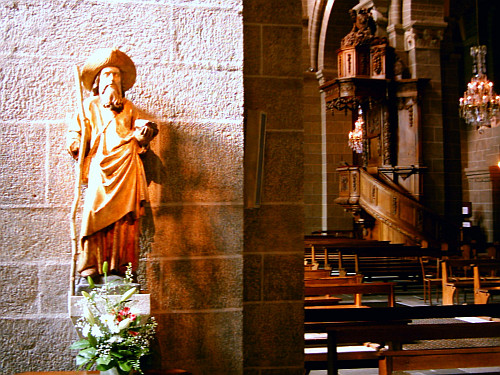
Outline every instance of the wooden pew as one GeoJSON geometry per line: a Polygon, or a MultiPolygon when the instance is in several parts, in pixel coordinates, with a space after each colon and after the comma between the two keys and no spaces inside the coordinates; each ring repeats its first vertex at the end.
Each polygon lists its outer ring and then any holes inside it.
{"type": "MultiPolygon", "coordinates": [[[[394,286],[397,284],[393,282],[380,282],[376,283],[356,283],[334,284],[322,283],[324,284],[305,285],[304,296],[334,295],[349,294],[354,295],[354,306],[358,307],[362,307],[362,294],[387,294],[388,298],[388,306],[393,307],[395,303],[394,286]]],[[[306,306],[311,309],[316,308],[315,306],[306,306]]]]}
{"type": "Polygon", "coordinates": [[[394,371],[459,368],[463,367],[496,366],[500,366],[500,346],[494,347],[479,347],[460,349],[455,348],[407,350],[402,350],[402,344],[420,340],[430,340],[472,338],[483,338],[500,337],[500,323],[487,322],[489,323],[456,323],[434,324],[420,324],[400,325],[396,329],[391,325],[378,325],[369,327],[349,326],[330,328],[328,332],[328,350],[329,374],[335,374],[336,370],[329,362],[337,362],[337,344],[342,343],[361,343],[368,342],[381,344],[373,346],[383,348],[378,351],[379,361],[379,375],[390,375],[394,371]],[[384,345],[390,343],[389,350],[384,349],[384,345]]]}
{"type": "Polygon", "coordinates": [[[447,259],[442,261],[441,265],[442,269],[441,273],[442,277],[442,305],[453,305],[458,297],[457,290],[467,288],[473,286],[473,278],[464,271],[466,267],[470,267],[470,260],[460,259],[447,259]],[[457,273],[458,270],[461,273],[457,273]]]}
{"type": "MultiPolygon", "coordinates": [[[[472,268],[475,265],[488,267],[496,265],[499,261],[492,259],[447,259],[442,261],[442,305],[453,305],[457,297],[457,290],[474,289],[474,280],[472,268]],[[454,270],[458,270],[462,273],[456,274],[454,270]]],[[[491,280],[492,278],[486,276],[485,281],[491,280]]]]}
{"type": "Polygon", "coordinates": [[[365,278],[388,277],[395,279],[416,280],[421,280],[421,267],[419,261],[420,256],[433,256],[438,258],[448,253],[437,249],[429,248],[422,248],[418,246],[408,246],[401,244],[392,244],[386,241],[365,240],[359,239],[338,238],[326,236],[305,236],[304,242],[305,248],[305,262],[318,266],[323,262],[323,268],[327,269],[336,268],[341,276],[349,272],[363,274],[365,278]]]}
{"type": "MultiPolygon", "coordinates": [[[[357,268],[358,272],[362,273],[367,280],[391,280],[401,282],[419,282],[422,280],[421,265],[418,257],[409,257],[387,256],[383,257],[371,256],[357,256],[357,268]]],[[[344,261],[344,266],[348,269],[348,263],[344,261]]]]}
{"type": "MultiPolygon", "coordinates": [[[[343,327],[351,327],[353,326],[370,328],[377,325],[390,325],[392,329],[397,329],[402,325],[408,324],[408,321],[396,321],[388,322],[384,321],[380,322],[374,321],[341,321],[337,322],[322,322],[305,324],[305,366],[306,374],[315,369],[320,370],[328,368],[328,352],[327,345],[328,329],[333,327],[340,329],[343,327]]],[[[342,363],[342,368],[348,368],[352,366],[359,367],[373,367],[377,366],[378,356],[377,351],[372,348],[366,348],[362,344],[355,347],[350,347],[348,351],[340,351],[337,355],[335,364],[342,363]]],[[[346,308],[351,311],[354,308],[346,308]]]]}
{"type": "MultiPolygon", "coordinates": [[[[338,277],[339,276],[329,277],[306,278],[304,282],[305,287],[320,285],[335,285],[356,284],[362,282],[362,275],[352,275],[354,276],[338,277]]],[[[306,306],[316,306],[337,305],[341,301],[341,297],[337,297],[327,294],[313,294],[309,295],[307,291],[305,291],[304,304],[306,306]]],[[[322,274],[318,272],[318,277],[322,274]]]]}
{"type": "Polygon", "coordinates": [[[306,270],[308,269],[304,270],[304,279],[314,279],[330,277],[331,271],[329,270],[306,270]]]}
{"type": "Polygon", "coordinates": [[[342,285],[347,284],[357,284],[362,283],[363,279],[363,275],[351,275],[349,276],[337,276],[318,278],[309,278],[304,280],[305,286],[324,285],[334,285],[338,284],[342,285]]]}
{"type": "MultiPolygon", "coordinates": [[[[306,333],[316,333],[325,332],[329,329],[352,326],[361,326],[365,329],[382,325],[391,325],[391,331],[395,325],[405,325],[413,319],[446,318],[483,316],[484,317],[500,317],[500,304],[488,304],[486,305],[467,305],[396,307],[394,308],[386,307],[367,309],[362,309],[351,307],[340,309],[304,309],[304,329],[306,333]]],[[[368,365],[375,366],[378,358],[374,350],[361,352],[338,352],[337,362],[331,359],[328,363],[328,355],[326,351],[314,354],[305,353],[305,365],[306,373],[312,369],[324,369],[329,368],[329,374],[336,374],[338,368],[346,368],[353,365],[360,367],[368,365]]]]}
{"type": "MultiPolygon", "coordinates": [[[[305,279],[305,302],[304,300],[305,309],[330,308],[330,309],[352,307],[360,308],[367,307],[362,305],[361,294],[355,292],[374,293],[388,293],[388,306],[394,306],[394,283],[378,283],[374,286],[372,283],[362,284],[362,275],[353,275],[353,276],[310,279],[305,279]],[[342,299],[331,295],[336,293],[343,294],[355,294],[355,298],[354,305],[337,304],[342,299]],[[332,302],[331,298],[337,298],[338,301],[332,302]]],[[[307,337],[311,333],[306,334],[305,341],[309,366],[308,370],[314,369],[310,364],[315,364],[326,368],[326,352],[309,352],[315,350],[317,346],[326,346],[326,332],[324,327],[317,327],[319,331],[314,328],[310,331],[315,333],[314,338],[310,339],[307,337]],[[323,332],[325,337],[319,335],[317,334],[323,332]]],[[[370,358],[365,357],[370,353],[357,354],[347,353],[343,356],[343,360],[376,360],[374,351],[372,349],[370,358]]]]}
{"type": "Polygon", "coordinates": [[[474,291],[474,304],[484,304],[489,303],[492,294],[500,294],[500,278],[496,276],[500,270],[500,262],[496,262],[486,265],[473,265],[474,291]],[[489,276],[488,279],[484,277],[485,274],[489,276]]]}
{"type": "Polygon", "coordinates": [[[330,322],[385,322],[418,319],[465,317],[475,317],[479,316],[500,318],[500,303],[485,304],[476,305],[472,304],[468,305],[424,306],[399,306],[395,308],[385,307],[380,307],[367,310],[354,308],[348,308],[335,310],[323,309],[306,309],[304,312],[304,317],[306,324],[324,324],[323,328],[330,322]]]}

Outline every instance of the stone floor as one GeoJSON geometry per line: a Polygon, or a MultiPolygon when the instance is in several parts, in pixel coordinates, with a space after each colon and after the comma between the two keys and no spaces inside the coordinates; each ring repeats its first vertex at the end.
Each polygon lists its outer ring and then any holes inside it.
{"type": "MultiPolygon", "coordinates": [[[[455,369],[437,370],[402,371],[393,373],[399,375],[448,375],[471,374],[500,374],[500,367],[484,367],[480,368],[455,369]]],[[[422,288],[417,286],[411,286],[404,289],[396,290],[396,303],[409,306],[424,306],[429,304],[424,302],[422,288]]],[[[362,369],[343,369],[339,370],[339,375],[378,375],[378,369],[374,368],[364,368],[362,369]]],[[[387,300],[387,296],[363,296],[363,304],[376,306],[385,304],[387,300]]],[[[460,296],[460,303],[473,303],[473,294],[470,292],[460,296]]],[[[316,370],[310,372],[310,375],[327,375],[327,370],[316,370]]],[[[350,303],[349,296],[342,296],[343,303],[350,303]]],[[[434,297],[433,304],[441,304],[435,300],[434,297]]]]}

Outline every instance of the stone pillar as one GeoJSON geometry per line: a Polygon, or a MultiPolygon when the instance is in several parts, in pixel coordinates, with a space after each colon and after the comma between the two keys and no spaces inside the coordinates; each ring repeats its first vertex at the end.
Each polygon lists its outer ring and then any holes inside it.
{"type": "Polygon", "coordinates": [[[243,323],[244,375],[277,374],[303,375],[303,229],[304,213],[303,204],[304,160],[303,139],[304,135],[303,114],[303,72],[308,68],[301,65],[302,21],[301,0],[249,0],[244,2],[245,69],[244,73],[246,129],[259,124],[250,120],[252,112],[262,112],[267,114],[260,207],[246,207],[244,215],[244,244],[243,323]]]}
{"type": "Polygon", "coordinates": [[[499,215],[500,209],[500,169],[497,165],[493,165],[488,168],[482,168],[478,169],[468,168],[464,169],[468,184],[468,198],[472,203],[472,223],[480,228],[482,233],[485,235],[485,240],[490,243],[496,241],[500,241],[499,231],[500,227],[499,215]]]}
{"type": "Polygon", "coordinates": [[[437,213],[442,214],[444,210],[445,191],[444,170],[442,103],[440,45],[446,25],[444,21],[443,6],[442,0],[435,1],[430,5],[428,1],[420,0],[403,0],[402,22],[405,32],[404,36],[405,40],[404,47],[407,54],[409,71],[412,78],[425,78],[430,80],[423,94],[422,113],[422,146],[423,164],[429,167],[430,172],[423,177],[423,195],[426,200],[424,204],[434,208],[437,213]]]}
{"type": "Polygon", "coordinates": [[[404,30],[402,26],[402,11],[401,4],[402,0],[391,0],[389,10],[388,25],[387,30],[389,45],[397,51],[402,51],[404,47],[404,30]]]}

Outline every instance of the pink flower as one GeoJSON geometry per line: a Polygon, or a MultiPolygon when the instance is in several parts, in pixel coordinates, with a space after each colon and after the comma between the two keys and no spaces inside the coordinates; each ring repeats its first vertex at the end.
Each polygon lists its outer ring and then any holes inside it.
{"type": "Polygon", "coordinates": [[[118,322],[128,318],[129,319],[132,321],[135,321],[137,317],[136,314],[131,313],[131,312],[129,307],[124,307],[118,314],[117,318],[118,322]]]}
{"type": "Polygon", "coordinates": [[[139,335],[139,332],[130,330],[128,332],[131,336],[135,336],[139,335]]]}
{"type": "Polygon", "coordinates": [[[124,317],[128,315],[130,311],[130,308],[128,307],[124,307],[119,313],[119,315],[125,316],[124,317]]]}

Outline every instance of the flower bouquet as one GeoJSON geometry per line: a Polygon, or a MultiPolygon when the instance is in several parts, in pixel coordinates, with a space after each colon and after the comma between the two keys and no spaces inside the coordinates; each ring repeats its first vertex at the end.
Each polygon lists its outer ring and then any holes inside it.
{"type": "Polygon", "coordinates": [[[69,348],[79,350],[75,361],[80,370],[84,367],[88,370],[95,364],[98,371],[107,371],[115,368],[120,375],[126,375],[135,371],[142,373],[140,359],[151,352],[150,345],[154,337],[157,324],[153,317],[139,316],[131,305],[131,297],[138,292],[137,287],[131,287],[132,279],[131,265],[129,265],[124,281],[125,285],[129,284],[129,288],[121,295],[112,295],[113,287],[107,278],[107,263],[103,264],[104,277],[104,285],[96,287],[91,278],[87,279],[91,288],[90,293],[83,291],[82,307],[84,316],[79,319],[75,326],[83,338],[72,344],[69,348]]]}

